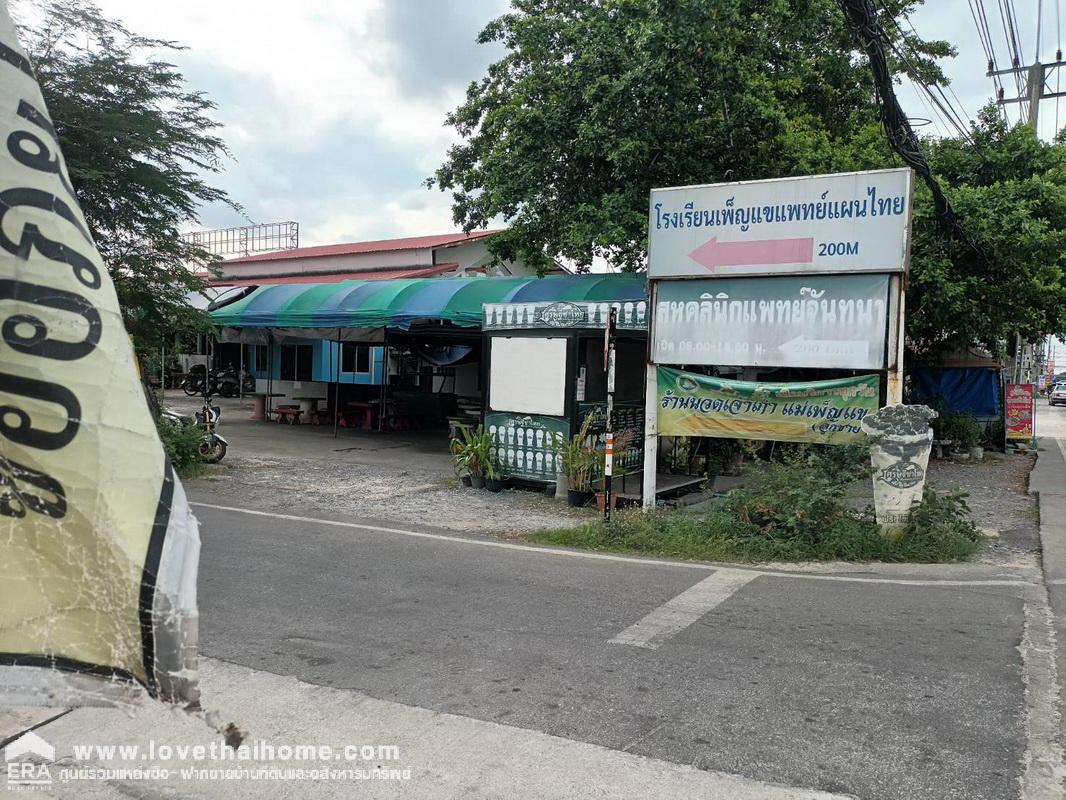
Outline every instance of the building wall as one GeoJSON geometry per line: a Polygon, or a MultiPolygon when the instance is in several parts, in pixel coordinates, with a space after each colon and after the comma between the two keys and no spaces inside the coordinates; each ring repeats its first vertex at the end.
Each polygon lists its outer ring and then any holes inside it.
{"type": "Polygon", "coordinates": [[[535,270],[520,262],[505,262],[500,265],[491,266],[492,258],[485,240],[481,239],[456,245],[436,248],[434,252],[435,263],[449,263],[454,262],[459,265],[452,276],[459,277],[475,274],[485,274],[493,276],[513,277],[535,276],[535,270]]]}
{"type": "MultiPolygon", "coordinates": [[[[291,339],[288,344],[310,345],[312,349],[312,377],[310,381],[281,380],[281,345],[274,345],[269,371],[257,369],[257,350],[269,350],[264,344],[251,347],[251,361],[249,368],[257,382],[256,391],[266,391],[269,376],[273,376],[271,392],[284,393],[285,397],[273,398],[274,404],[291,402],[294,396],[327,396],[328,384],[336,381],[337,342],[311,339],[291,339]]],[[[369,373],[340,372],[338,381],[342,384],[363,385],[380,385],[381,381],[384,351],[382,347],[371,347],[371,368],[369,373]]]]}

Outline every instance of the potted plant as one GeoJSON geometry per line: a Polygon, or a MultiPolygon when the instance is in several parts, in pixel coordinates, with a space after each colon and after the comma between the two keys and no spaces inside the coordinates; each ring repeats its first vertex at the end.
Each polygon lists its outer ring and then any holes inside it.
{"type": "MultiPolygon", "coordinates": [[[[476,488],[484,488],[485,482],[486,466],[492,455],[492,448],[491,438],[480,424],[475,431],[471,431],[467,426],[460,426],[458,431],[459,435],[452,439],[450,445],[455,468],[461,479],[464,474],[469,477],[470,485],[476,488]]],[[[467,481],[462,481],[465,486],[467,481]]]]}
{"type": "Polygon", "coordinates": [[[971,413],[959,413],[953,420],[953,438],[957,447],[970,458],[976,461],[983,460],[983,449],[980,445],[981,433],[981,425],[971,413]]]}
{"type": "Polygon", "coordinates": [[[501,491],[503,487],[502,477],[499,468],[498,460],[492,447],[490,437],[484,463],[485,477],[485,487],[491,492],[497,493],[501,491]]]}
{"type": "Polygon", "coordinates": [[[556,457],[562,465],[566,480],[568,503],[572,506],[585,506],[591,497],[590,487],[592,471],[596,465],[597,452],[587,441],[594,414],[590,412],[585,418],[578,432],[568,439],[556,435],[553,441],[556,457]]]}

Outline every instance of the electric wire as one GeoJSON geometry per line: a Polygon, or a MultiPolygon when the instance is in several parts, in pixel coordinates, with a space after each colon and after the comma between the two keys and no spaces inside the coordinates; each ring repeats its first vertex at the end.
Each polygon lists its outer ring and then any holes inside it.
{"type": "MultiPolygon", "coordinates": [[[[932,87],[922,78],[918,69],[886,33],[885,41],[903,65],[908,76],[914,85],[926,94],[942,115],[947,125],[954,128],[961,138],[974,145],[968,129],[970,119],[963,108],[960,116],[937,83],[932,87]]],[[[901,42],[910,49],[914,59],[918,61],[919,55],[914,47],[909,45],[905,33],[885,4],[884,0],[880,0],[884,16],[890,20],[899,34],[901,42]]],[[[915,39],[919,39],[917,32],[911,23],[907,20],[915,39]]]]}

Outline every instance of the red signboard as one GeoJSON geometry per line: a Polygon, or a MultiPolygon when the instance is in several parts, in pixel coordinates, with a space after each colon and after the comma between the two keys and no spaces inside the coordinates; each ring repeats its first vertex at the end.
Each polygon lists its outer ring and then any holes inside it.
{"type": "Polygon", "coordinates": [[[1008,384],[1006,392],[1006,439],[1011,440],[1030,441],[1034,435],[1035,386],[1031,384],[1008,384]]]}

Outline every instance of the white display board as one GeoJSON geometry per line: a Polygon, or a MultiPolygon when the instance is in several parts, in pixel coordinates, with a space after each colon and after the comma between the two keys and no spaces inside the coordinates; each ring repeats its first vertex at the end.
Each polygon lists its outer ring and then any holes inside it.
{"type": "Polygon", "coordinates": [[[648,273],[650,278],[807,274],[849,272],[899,272],[905,269],[911,200],[912,171],[908,168],[651,190],[648,273]]]}
{"type": "Polygon", "coordinates": [[[489,407],[495,411],[517,412],[559,416],[564,413],[565,403],[567,338],[511,337],[491,337],[489,407]]]}

